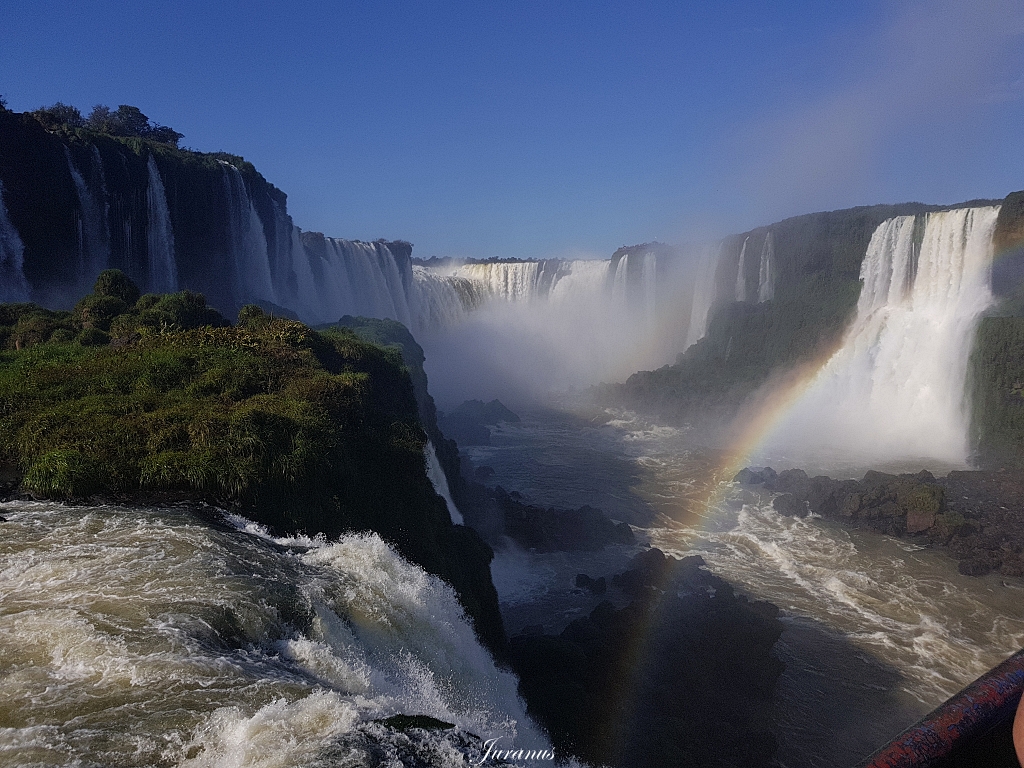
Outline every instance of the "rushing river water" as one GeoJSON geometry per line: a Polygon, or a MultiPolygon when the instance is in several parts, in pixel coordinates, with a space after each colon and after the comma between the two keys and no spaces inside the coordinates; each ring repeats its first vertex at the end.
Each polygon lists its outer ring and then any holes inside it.
{"type": "MultiPolygon", "coordinates": [[[[776,650],[787,665],[777,696],[776,728],[781,744],[780,759],[785,766],[850,766],[984,672],[1024,645],[1024,582],[993,575],[981,578],[961,576],[949,556],[907,541],[844,529],[826,520],[785,518],[772,511],[770,495],[751,493],[722,476],[718,454],[696,448],[685,431],[650,424],[630,414],[602,414],[594,420],[547,412],[496,429],[490,445],[471,449],[473,461],[496,470],[491,482],[521,492],[542,505],[601,507],[615,518],[645,521],[642,533],[651,544],[676,554],[701,554],[713,571],[751,595],[780,606],[786,628],[776,650]],[[715,502],[705,514],[701,502],[711,496],[715,502]]],[[[619,565],[574,556],[499,556],[496,581],[513,629],[540,616],[530,604],[558,603],[556,596],[580,570],[595,575],[613,572],[619,565]]],[[[548,611],[547,631],[556,630],[575,614],[548,611]]]]}
{"type": "Polygon", "coordinates": [[[503,738],[503,745],[544,745],[524,714],[512,675],[499,671],[475,638],[450,587],[400,558],[377,536],[346,536],[333,543],[306,539],[272,539],[256,526],[241,519],[220,520],[205,510],[185,507],[163,510],[11,502],[0,509],[0,735],[0,765],[7,766],[296,766],[462,766],[481,757],[481,738],[503,738]],[[429,716],[456,726],[447,730],[406,732],[379,721],[398,714],[429,716]]]}

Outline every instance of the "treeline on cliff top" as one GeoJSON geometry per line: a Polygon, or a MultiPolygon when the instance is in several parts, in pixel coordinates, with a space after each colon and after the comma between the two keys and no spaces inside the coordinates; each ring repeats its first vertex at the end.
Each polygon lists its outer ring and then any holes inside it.
{"type": "Polygon", "coordinates": [[[48,130],[71,129],[86,129],[97,133],[120,137],[137,137],[171,145],[176,147],[183,135],[169,127],[153,123],[139,108],[131,105],[119,105],[116,111],[105,105],[95,105],[88,116],[83,116],[82,112],[76,107],[58,102],[51,106],[38,108],[29,114],[48,130]]]}
{"type": "Polygon", "coordinates": [[[503,649],[504,636],[495,592],[489,576],[490,549],[472,529],[452,525],[445,503],[436,495],[424,470],[425,439],[409,372],[396,349],[367,343],[343,327],[317,332],[298,322],[271,317],[256,307],[245,307],[234,327],[194,292],[144,296],[120,271],[102,272],[93,291],[69,311],[50,311],[33,304],[0,305],[0,463],[10,491],[57,499],[106,498],[128,502],[202,499],[233,508],[279,532],[337,535],[343,531],[376,531],[406,558],[453,584],[482,639],[495,650],[503,649]]]}

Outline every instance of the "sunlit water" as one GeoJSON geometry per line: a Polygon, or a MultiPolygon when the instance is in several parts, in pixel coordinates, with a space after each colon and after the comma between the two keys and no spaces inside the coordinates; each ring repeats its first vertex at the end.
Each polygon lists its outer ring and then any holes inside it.
{"type": "MultiPolygon", "coordinates": [[[[776,650],[788,666],[778,689],[776,721],[784,766],[850,766],[1024,644],[1024,582],[995,575],[981,578],[961,576],[949,556],[911,542],[843,528],[826,520],[784,518],[770,509],[771,495],[750,493],[721,475],[715,453],[692,448],[694,440],[684,431],[651,424],[629,414],[601,414],[591,419],[544,413],[495,429],[491,445],[472,449],[473,461],[496,469],[492,481],[528,495],[544,505],[598,505],[614,517],[642,523],[639,533],[654,545],[676,554],[701,554],[712,570],[750,595],[773,602],[782,609],[786,631],[776,650]],[[711,495],[716,500],[709,511],[700,503],[711,495]]],[[[498,587],[508,614],[525,624],[532,616],[523,606],[531,599],[554,602],[550,594],[566,587],[573,572],[611,573],[622,563],[598,562],[589,570],[584,559],[547,555],[526,563],[526,555],[500,557],[498,587]]],[[[546,628],[553,631],[570,616],[551,615],[546,628]]]]}
{"type": "Polygon", "coordinates": [[[144,510],[119,507],[64,507],[56,504],[11,503],[0,509],[0,656],[0,766],[397,766],[416,754],[420,766],[463,766],[479,760],[481,739],[495,737],[524,748],[544,742],[525,716],[512,675],[499,670],[476,640],[450,587],[400,558],[377,536],[347,536],[331,543],[300,538],[272,539],[247,520],[220,521],[197,509],[144,510]],[[404,733],[374,722],[397,714],[426,715],[456,725],[452,730],[404,733]]]}

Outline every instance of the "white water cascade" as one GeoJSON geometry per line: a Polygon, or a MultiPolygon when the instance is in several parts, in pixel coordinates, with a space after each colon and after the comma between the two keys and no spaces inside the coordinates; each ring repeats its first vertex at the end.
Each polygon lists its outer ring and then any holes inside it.
{"type": "Polygon", "coordinates": [[[148,212],[148,247],[149,291],[161,293],[177,291],[177,273],[173,232],[163,183],[153,155],[151,153],[147,162],[148,176],[147,200],[148,212]]]}
{"type": "Polygon", "coordinates": [[[735,301],[740,302],[747,302],[746,270],[745,266],[747,249],[749,241],[749,236],[744,239],[740,252],[738,264],[735,291],[735,301]]]}
{"type": "Polygon", "coordinates": [[[855,319],[839,351],[830,359],[772,438],[765,458],[828,461],[831,453],[838,465],[863,466],[882,462],[911,463],[924,459],[962,467],[969,462],[969,419],[965,391],[966,370],[977,321],[992,299],[989,283],[992,254],[992,239],[999,207],[963,209],[890,219],[881,224],[873,234],[860,271],[863,282],[855,319]]]}
{"type": "Polygon", "coordinates": [[[699,257],[696,277],[693,288],[689,321],[687,328],[685,349],[703,338],[707,330],[708,317],[715,298],[716,273],[722,250],[722,243],[704,247],[699,257]]]}
{"type": "Polygon", "coordinates": [[[762,248],[760,260],[759,274],[758,303],[773,300],[775,287],[775,265],[774,242],[773,234],[770,230],[766,235],[762,248]]]}
{"type": "MultiPolygon", "coordinates": [[[[64,151],[79,203],[80,211],[77,217],[79,248],[78,280],[87,290],[91,288],[91,283],[100,272],[107,267],[109,260],[109,234],[107,230],[106,209],[106,200],[97,200],[96,196],[90,191],[82,175],[76,167],[66,145],[64,151]]],[[[97,150],[94,157],[97,162],[99,158],[97,150]]]]}
{"type": "Polygon", "coordinates": [[[244,180],[238,168],[224,161],[220,161],[222,165],[225,191],[229,206],[229,219],[228,224],[231,259],[235,272],[235,295],[240,303],[260,299],[278,303],[269,260],[268,246],[262,223],[247,191],[244,180]]]}
{"type": "Polygon", "coordinates": [[[10,221],[3,198],[3,186],[0,182],[0,302],[25,302],[29,300],[30,288],[23,271],[24,246],[17,231],[10,221]]]}
{"type": "Polygon", "coordinates": [[[436,492],[446,503],[452,522],[457,525],[464,525],[464,518],[452,499],[446,476],[437,457],[432,441],[428,440],[424,449],[427,474],[436,492]]]}
{"type": "Polygon", "coordinates": [[[228,518],[234,527],[208,524],[208,514],[184,508],[72,507],[39,503],[12,503],[0,508],[6,520],[0,550],[5,566],[0,577],[0,753],[3,765],[85,765],[279,768],[294,765],[471,765],[483,760],[482,739],[496,738],[521,748],[549,748],[525,714],[512,673],[500,670],[477,640],[452,588],[402,558],[375,534],[347,535],[331,542],[303,537],[271,538],[262,527],[241,518],[228,518]],[[428,716],[455,725],[449,730],[401,731],[379,721],[396,715],[428,716]]]}

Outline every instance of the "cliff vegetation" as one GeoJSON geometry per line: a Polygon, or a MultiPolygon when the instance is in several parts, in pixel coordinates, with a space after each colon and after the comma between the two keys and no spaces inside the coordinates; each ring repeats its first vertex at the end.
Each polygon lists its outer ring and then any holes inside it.
{"type": "Polygon", "coordinates": [[[403,556],[453,584],[483,640],[500,652],[505,641],[489,569],[491,550],[472,530],[452,524],[443,500],[436,495],[424,470],[424,434],[409,372],[396,350],[367,343],[345,328],[317,332],[296,321],[272,318],[256,307],[246,307],[233,327],[197,294],[142,295],[122,273],[108,270],[72,311],[50,311],[31,304],[0,306],[0,456],[9,491],[68,500],[97,496],[130,502],[202,499],[234,509],[276,530],[333,536],[345,531],[373,530],[393,544],[403,556]]]}

